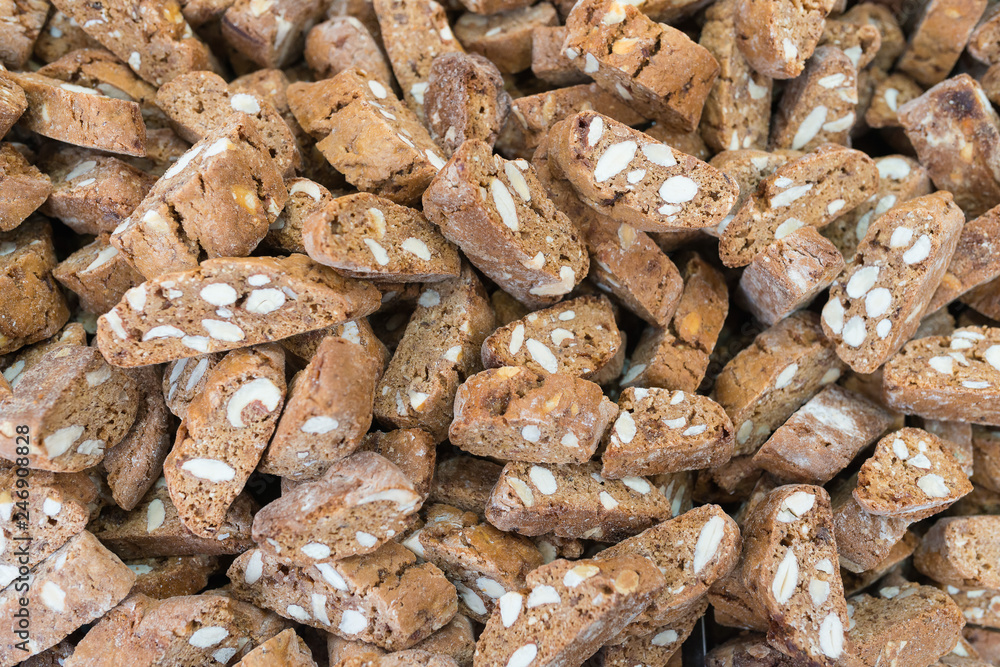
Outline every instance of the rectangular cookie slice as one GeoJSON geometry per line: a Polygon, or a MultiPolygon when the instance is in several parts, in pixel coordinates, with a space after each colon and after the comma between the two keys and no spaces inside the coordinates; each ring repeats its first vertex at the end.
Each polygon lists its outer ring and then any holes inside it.
{"type": "Polygon", "coordinates": [[[285,258],[242,258],[205,260],[197,269],[160,276],[128,291],[117,306],[99,318],[97,340],[103,354],[116,365],[132,366],[163,362],[275,340],[355,319],[375,311],[380,301],[379,291],[369,283],[346,278],[302,255],[292,255],[285,258]]]}

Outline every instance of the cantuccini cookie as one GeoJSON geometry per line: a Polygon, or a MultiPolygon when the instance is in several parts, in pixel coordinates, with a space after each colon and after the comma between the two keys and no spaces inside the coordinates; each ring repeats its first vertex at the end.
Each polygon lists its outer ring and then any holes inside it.
{"type": "Polygon", "coordinates": [[[302,255],[292,255],[285,258],[268,257],[207,260],[194,270],[160,276],[128,291],[118,305],[100,318],[98,326],[98,346],[115,365],[131,366],[162,362],[241,347],[318,329],[369,314],[379,306],[379,293],[370,283],[346,278],[302,255]]]}

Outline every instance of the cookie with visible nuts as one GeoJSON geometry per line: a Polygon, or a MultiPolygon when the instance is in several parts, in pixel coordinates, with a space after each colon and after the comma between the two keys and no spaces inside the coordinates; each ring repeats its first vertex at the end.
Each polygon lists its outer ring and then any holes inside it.
{"type": "Polygon", "coordinates": [[[505,366],[524,366],[537,373],[561,374],[590,379],[613,361],[624,343],[616,323],[611,303],[605,296],[581,296],[529,314],[523,318],[497,329],[485,339],[482,345],[482,364],[490,369],[505,366]]]}
{"type": "Polygon", "coordinates": [[[197,269],[160,276],[128,291],[120,303],[99,319],[97,341],[102,351],[113,364],[125,366],[144,365],[232,349],[311,331],[366,315],[379,306],[379,292],[369,283],[346,278],[300,254],[284,258],[242,258],[206,260],[197,269]]]}
{"type": "Polygon", "coordinates": [[[623,390],[618,402],[620,411],[613,428],[605,437],[605,447],[602,456],[602,475],[613,479],[637,475],[650,475],[715,467],[728,461],[732,454],[734,435],[732,423],[723,409],[709,398],[695,394],[656,388],[647,389],[630,387],[623,390]]]}
{"type": "Polygon", "coordinates": [[[582,379],[560,374],[547,374],[516,366],[506,366],[486,370],[471,377],[459,387],[455,401],[455,416],[449,429],[449,439],[452,444],[472,454],[500,459],[542,463],[584,463],[593,456],[605,430],[617,413],[615,405],[604,396],[599,386],[582,379]]]}
{"type": "Polygon", "coordinates": [[[550,133],[550,165],[558,168],[558,174],[572,183],[582,201],[604,215],[644,231],[667,231],[671,229],[712,227],[718,224],[736,201],[738,189],[732,179],[708,165],[621,123],[592,111],[583,111],[556,125],[550,133]]]}
{"type": "Polygon", "coordinates": [[[609,480],[600,475],[598,463],[547,465],[511,462],[507,464],[493,489],[486,507],[486,518],[494,525],[502,530],[533,536],[551,533],[561,537],[581,538],[613,543],[642,531],[672,516],[670,502],[644,478],[631,476],[618,480],[609,480]]]}
{"type": "Polygon", "coordinates": [[[369,193],[359,193],[330,200],[306,217],[302,224],[302,240],[307,253],[315,260],[351,277],[394,282],[434,282],[459,276],[460,261],[458,252],[419,211],[405,207],[369,193]]]}
{"type": "Polygon", "coordinates": [[[963,213],[946,191],[901,203],[876,220],[869,228],[852,263],[831,287],[830,296],[821,314],[824,332],[836,346],[837,354],[857,372],[872,373],[895,354],[914,333],[926,308],[946,271],[956,247],[964,221],[963,213]]]}

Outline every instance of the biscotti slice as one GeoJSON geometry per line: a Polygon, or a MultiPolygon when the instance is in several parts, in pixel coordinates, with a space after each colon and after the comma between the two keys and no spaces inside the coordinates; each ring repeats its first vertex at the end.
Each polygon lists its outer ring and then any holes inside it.
{"type": "Polygon", "coordinates": [[[596,557],[597,561],[628,555],[644,556],[655,564],[666,577],[666,585],[626,631],[629,636],[640,636],[661,626],[682,621],[698,608],[709,587],[732,571],[741,553],[740,531],[735,522],[717,505],[705,505],[654,526],[599,553],[596,557]]]}
{"type": "Polygon", "coordinates": [[[913,426],[920,428],[940,438],[944,448],[955,460],[966,475],[972,477],[975,469],[974,464],[975,451],[983,442],[977,436],[982,432],[991,433],[980,427],[976,427],[975,432],[972,425],[965,422],[930,420],[917,417],[913,419],[913,426]]]}
{"type": "Polygon", "coordinates": [[[735,38],[737,46],[755,71],[775,79],[794,79],[803,72],[806,62],[812,55],[823,34],[826,16],[831,12],[835,4],[834,0],[823,0],[815,3],[801,4],[786,0],[765,0],[759,3],[748,0],[738,0],[735,12],[735,38]]]}
{"type": "Polygon", "coordinates": [[[477,644],[476,664],[486,667],[499,667],[521,665],[579,665],[602,645],[617,635],[652,599],[664,587],[664,578],[648,560],[638,556],[623,555],[605,560],[556,561],[538,568],[528,575],[525,590],[505,594],[500,600],[477,644]]]}
{"type": "Polygon", "coordinates": [[[747,547],[742,568],[743,581],[752,595],[756,595],[769,618],[769,641],[777,648],[791,657],[810,664],[833,665],[854,651],[849,636],[845,636],[849,623],[841,576],[836,565],[837,553],[829,495],[820,487],[805,485],[787,485],[776,489],[750,514],[744,532],[747,547]]]}
{"type": "Polygon", "coordinates": [[[640,477],[627,477],[621,480],[608,480],[600,475],[600,465],[594,461],[583,464],[547,465],[512,462],[507,464],[493,489],[486,507],[486,517],[495,527],[529,536],[551,533],[561,537],[582,538],[611,543],[639,533],[657,523],[672,517],[670,502],[646,480],[640,477]]]}
{"type": "Polygon", "coordinates": [[[753,454],[774,430],[823,387],[836,381],[845,367],[820,329],[819,315],[809,312],[794,313],[758,335],[750,346],[742,350],[723,368],[716,381],[714,391],[715,400],[726,410],[736,429],[735,454],[753,454]]]}
{"type": "Polygon", "coordinates": [[[52,240],[52,228],[48,221],[38,216],[25,221],[9,232],[0,232],[0,311],[7,315],[0,319],[0,354],[6,354],[17,350],[26,345],[46,339],[56,333],[68,320],[69,312],[65,298],[50,273],[56,265],[56,256],[52,240]]]}
{"type": "Polygon", "coordinates": [[[938,84],[919,97],[899,107],[899,119],[922,164],[926,167],[935,186],[953,193],[956,202],[970,218],[980,215],[1000,202],[1000,184],[995,174],[996,163],[995,146],[1000,137],[1000,120],[979,84],[967,74],[961,74],[938,84]],[[958,109],[948,103],[949,99],[963,99],[962,109],[958,109]]]}
{"type": "Polygon", "coordinates": [[[628,125],[641,125],[646,123],[646,118],[637,112],[616,93],[606,91],[595,83],[565,87],[517,98],[512,101],[510,121],[505,125],[497,143],[498,151],[506,157],[529,159],[552,127],[557,123],[579,112],[591,109],[628,125]]]}
{"type": "Polygon", "coordinates": [[[476,53],[455,53],[443,53],[434,60],[429,73],[427,90],[424,96],[427,120],[431,136],[441,147],[446,156],[450,156],[466,139],[478,139],[492,146],[496,141],[511,109],[511,96],[504,88],[504,80],[496,65],[488,59],[476,53]]]}
{"type": "Polygon", "coordinates": [[[206,588],[209,578],[218,568],[218,560],[215,556],[197,555],[160,558],[149,558],[129,560],[124,563],[136,574],[136,580],[131,593],[140,593],[156,599],[165,599],[176,596],[193,595],[206,588]]]}
{"type": "Polygon", "coordinates": [[[867,667],[874,667],[889,661],[902,665],[930,664],[953,649],[960,638],[965,621],[958,606],[943,592],[931,586],[908,584],[900,587],[885,587],[880,590],[881,596],[860,595],[848,599],[851,624],[847,634],[852,643],[857,658],[867,667]]]}
{"type": "Polygon", "coordinates": [[[925,5],[918,22],[910,36],[909,44],[896,65],[899,70],[908,74],[924,86],[930,86],[944,80],[955,65],[987,5],[984,0],[933,0],[925,5]]]}
{"type": "Polygon", "coordinates": [[[786,150],[775,152],[767,152],[763,150],[745,149],[725,150],[712,157],[709,164],[723,172],[735,180],[739,189],[737,200],[730,212],[715,229],[703,228],[702,232],[719,237],[744,204],[756,191],[761,182],[772,174],[779,168],[803,156],[802,152],[786,150]]]}
{"type": "Polygon", "coordinates": [[[772,149],[810,150],[827,143],[849,145],[849,134],[856,121],[855,110],[858,102],[857,67],[843,51],[835,46],[819,46],[809,59],[803,72],[787,86],[782,96],[771,130],[770,145],[772,149]]]}
{"type": "Polygon", "coordinates": [[[141,156],[145,154],[146,133],[139,105],[132,101],[117,99],[94,89],[64,82],[36,73],[16,73],[1,71],[0,78],[14,82],[23,89],[29,106],[18,122],[26,129],[63,142],[128,155],[141,156]],[[93,128],[108,128],[107,132],[93,131],[93,128]]]}
{"type": "Polygon", "coordinates": [[[204,594],[173,597],[158,601],[136,591],[98,622],[79,643],[67,666],[92,667],[109,664],[117,658],[127,656],[138,665],[230,664],[285,628],[287,624],[275,615],[233,598],[221,591],[212,591],[204,594]],[[114,657],[108,655],[109,647],[114,647],[114,657]]]}
{"type": "Polygon", "coordinates": [[[19,591],[17,586],[8,586],[0,596],[0,610],[13,619],[15,613],[26,614],[30,621],[30,634],[24,630],[15,630],[16,623],[6,624],[0,631],[0,662],[11,665],[53,646],[82,626],[99,618],[127,596],[136,576],[113,554],[106,549],[86,530],[71,539],[62,547],[33,569],[30,579],[31,595],[25,594],[26,588],[19,591]]]}
{"type": "Polygon", "coordinates": [[[155,182],[156,178],[119,159],[82,148],[66,147],[53,152],[39,161],[52,182],[52,192],[40,209],[42,213],[58,219],[79,234],[92,234],[109,233],[128,218],[145,197],[155,182]]]}
{"type": "Polygon", "coordinates": [[[0,548],[0,586],[6,587],[18,577],[53,553],[70,539],[85,529],[91,517],[91,504],[96,502],[98,490],[86,473],[52,473],[44,471],[31,471],[29,488],[12,464],[4,462],[0,468],[0,516],[4,519],[0,526],[2,541],[0,548]]]}
{"type": "Polygon", "coordinates": [[[846,261],[850,262],[854,258],[858,245],[864,238],[872,222],[897,204],[921,196],[930,194],[932,189],[927,170],[913,158],[901,155],[891,155],[877,158],[875,162],[879,175],[878,187],[872,195],[853,210],[838,217],[830,224],[822,228],[821,233],[833,242],[840,250],[846,261]]]}
{"type": "Polygon", "coordinates": [[[439,462],[436,468],[429,496],[430,501],[454,506],[464,510],[483,515],[493,488],[501,476],[504,467],[490,461],[466,456],[458,456],[439,462]]]}
{"type": "Polygon", "coordinates": [[[272,0],[265,4],[252,2],[248,0],[236,0],[226,10],[220,20],[221,32],[228,46],[247,59],[262,67],[274,68],[285,67],[301,56],[304,45],[304,33],[322,17],[326,8],[325,4],[302,3],[291,0],[272,0]]]}
{"type": "Polygon", "coordinates": [[[818,293],[825,289],[839,276],[845,265],[843,256],[836,246],[811,227],[803,227],[772,243],[756,256],[742,273],[739,282],[738,297],[755,317],[765,324],[770,325],[798,309],[808,306],[818,293]]]}
{"type": "Polygon", "coordinates": [[[139,392],[135,382],[122,371],[107,364],[96,348],[81,346],[63,346],[51,351],[22,377],[12,398],[4,403],[2,420],[0,424],[0,455],[9,460],[24,462],[29,467],[60,472],[77,472],[97,464],[103,459],[105,449],[117,445],[130,429],[136,416],[139,392]]]}
{"type": "Polygon", "coordinates": [[[719,251],[724,265],[732,267],[746,265],[772,241],[779,240],[803,226],[822,227],[858,206],[874,192],[878,184],[878,171],[874,162],[862,152],[827,143],[804,156],[781,166],[760,183],[756,190],[721,233],[719,251]]]}
{"type": "Polygon", "coordinates": [[[532,313],[495,331],[482,344],[483,365],[492,368],[503,366],[524,366],[537,373],[560,374],[590,379],[612,361],[623,344],[610,301],[604,296],[581,296],[532,313]]]}
{"type": "Polygon", "coordinates": [[[269,151],[256,127],[258,123],[244,114],[234,114],[222,125],[215,127],[168,169],[129,217],[112,231],[111,241],[145,277],[154,278],[164,273],[195,268],[203,257],[242,257],[248,255],[260,242],[286,202],[288,194],[269,151]]]}
{"type": "Polygon", "coordinates": [[[289,388],[289,397],[272,440],[259,465],[260,471],[296,480],[314,480],[323,475],[330,464],[348,455],[358,447],[371,424],[375,387],[382,370],[381,360],[372,356],[360,345],[336,336],[328,336],[321,344],[305,369],[294,377],[289,388]]]}
{"type": "Polygon", "coordinates": [[[0,79],[0,139],[10,130],[27,108],[28,104],[24,91],[12,79],[0,79]]]}
{"type": "Polygon", "coordinates": [[[285,257],[233,258],[206,260],[196,269],[159,276],[127,292],[121,303],[98,320],[97,340],[102,351],[115,365],[130,366],[157,363],[271,341],[355,319],[373,312],[380,304],[380,293],[369,283],[346,278],[302,255],[285,257]]]}
{"type": "Polygon", "coordinates": [[[584,463],[592,457],[606,429],[618,412],[614,404],[606,398],[598,385],[572,376],[541,373],[526,367],[504,366],[483,371],[471,377],[459,387],[455,400],[454,419],[449,428],[449,442],[461,449],[475,455],[500,459],[538,463],[584,463]]]}
{"type": "Polygon", "coordinates": [[[426,117],[424,99],[434,59],[440,54],[465,51],[451,30],[444,7],[433,0],[376,0],[373,4],[378,20],[383,44],[406,102],[423,122],[426,117]]]}
{"type": "Polygon", "coordinates": [[[382,456],[397,466],[412,483],[417,494],[425,498],[430,490],[435,471],[436,455],[435,443],[429,434],[419,429],[398,429],[387,432],[375,431],[366,434],[358,451],[371,451],[382,456]]]}
{"type": "Polygon", "coordinates": [[[862,395],[843,388],[836,384],[830,384],[809,400],[775,431],[756,453],[753,460],[756,465],[781,479],[799,483],[822,485],[829,481],[839,472],[848,466],[854,457],[888,429],[893,420],[892,414],[880,405],[862,395]]]}
{"type": "Polygon", "coordinates": [[[569,292],[584,278],[589,267],[589,258],[579,231],[567,217],[552,204],[530,164],[523,160],[508,161],[492,153],[491,147],[482,141],[468,140],[457,150],[428,187],[423,196],[424,212],[446,238],[459,246],[472,263],[507,292],[527,305],[536,307],[550,304],[569,292]]]}
{"type": "Polygon", "coordinates": [[[240,667],[268,667],[278,664],[289,667],[316,667],[316,663],[307,645],[296,633],[294,629],[289,628],[263,643],[245,655],[236,665],[240,667]]]}
{"type": "Polygon", "coordinates": [[[170,497],[165,478],[161,477],[130,512],[114,506],[107,506],[89,527],[101,542],[123,559],[157,557],[238,554],[252,547],[251,524],[256,505],[247,494],[241,494],[230,506],[218,535],[207,537],[198,536],[186,528],[170,497]]]}
{"type": "Polygon", "coordinates": [[[359,193],[330,200],[307,216],[302,223],[302,238],[306,253],[317,262],[332,267],[342,274],[352,277],[395,282],[433,282],[459,276],[460,262],[458,250],[441,235],[422,213],[369,193],[359,193]]]}
{"type": "Polygon", "coordinates": [[[305,568],[289,567],[260,550],[252,549],[239,556],[228,570],[232,594],[261,607],[272,609],[282,616],[347,639],[369,642],[391,651],[410,647],[422,641],[449,622],[457,610],[456,591],[436,566],[426,563],[418,565],[416,556],[395,542],[389,542],[373,553],[305,568]]]}
{"type": "Polygon", "coordinates": [[[925,310],[925,315],[932,313],[979,285],[995,280],[1000,274],[1000,264],[995,253],[991,252],[992,241],[1000,232],[1000,207],[995,207],[982,215],[967,222],[960,233],[956,248],[945,274],[925,310]]]}
{"type": "Polygon", "coordinates": [[[119,302],[127,290],[143,282],[143,277],[130,265],[116,248],[108,244],[105,237],[99,237],[91,243],[72,254],[54,268],[52,274],[62,285],[77,294],[82,309],[97,315],[107,312],[119,302]]]}
{"type": "Polygon", "coordinates": [[[300,567],[323,563],[372,552],[394,536],[403,532],[412,522],[411,517],[421,506],[423,498],[399,468],[383,457],[371,452],[359,452],[344,460],[333,464],[320,480],[299,485],[262,509],[254,518],[253,536],[264,551],[283,563],[300,567]]]}
{"type": "Polygon", "coordinates": [[[657,388],[631,388],[624,389],[618,401],[620,412],[614,426],[605,436],[605,449],[602,455],[602,475],[613,479],[715,467],[728,461],[732,454],[734,439],[733,425],[723,409],[709,398],[691,393],[657,388]]]}
{"type": "MultiPolygon", "coordinates": [[[[771,112],[772,82],[770,77],[753,70],[735,42],[735,20],[736,0],[725,0],[711,4],[705,12],[705,20],[698,43],[708,50],[720,64],[720,76],[706,98],[699,129],[706,143],[715,151],[746,149],[763,149],[767,144],[771,112]]],[[[649,8],[647,2],[642,9],[649,8]]]]}
{"type": "Polygon", "coordinates": [[[24,67],[32,53],[34,44],[45,24],[48,8],[45,2],[25,2],[18,4],[11,4],[3,9],[3,22],[0,32],[0,64],[16,69],[20,69],[24,67]]]}
{"type": "Polygon", "coordinates": [[[911,522],[904,517],[874,515],[862,508],[852,495],[857,479],[856,475],[841,483],[832,495],[833,523],[840,565],[845,570],[855,573],[863,573],[876,567],[887,558],[897,543],[903,539],[911,522]]]}
{"type": "Polygon", "coordinates": [[[235,113],[244,113],[252,119],[279,172],[286,176],[292,175],[302,165],[299,149],[291,130],[271,103],[261,95],[233,91],[222,77],[212,72],[201,71],[182,74],[160,87],[156,94],[156,104],[165,113],[178,136],[193,144],[227,122],[229,116],[235,113]]]}
{"type": "Polygon", "coordinates": [[[688,38],[683,32],[654,21],[632,5],[619,3],[615,0],[588,0],[575,6],[566,19],[568,33],[563,45],[564,53],[573,60],[575,65],[608,91],[614,91],[639,113],[676,130],[691,131],[697,127],[703,104],[720,70],[718,63],[709,51],[688,38]]]}
{"type": "Polygon", "coordinates": [[[682,295],[669,325],[663,328],[651,327],[644,330],[620,381],[622,386],[659,387],[689,392],[696,391],[704,378],[709,362],[729,309],[728,289],[722,273],[694,251],[681,256],[678,263],[684,283],[682,295]]]}
{"type": "Polygon", "coordinates": [[[190,404],[177,433],[174,446],[164,462],[163,468],[171,498],[186,526],[194,533],[206,538],[217,535],[230,505],[240,493],[247,479],[256,466],[274,430],[285,398],[284,351],[274,343],[230,352],[212,369],[202,392],[190,404]]]}
{"type": "MultiPolygon", "coordinates": [[[[355,67],[369,72],[387,86],[394,80],[391,70],[379,42],[364,24],[354,16],[337,16],[328,11],[326,20],[308,29],[305,39],[303,57],[317,81],[329,78],[346,69],[355,67]]],[[[369,11],[374,12],[369,6],[369,11]]]]}
{"type": "Polygon", "coordinates": [[[487,335],[493,328],[493,313],[481,284],[470,268],[465,266],[460,277],[432,284],[424,288],[392,360],[379,382],[375,393],[374,414],[380,422],[399,428],[420,428],[428,432],[439,442],[446,438],[448,427],[452,420],[455,394],[462,381],[482,369],[479,352],[487,335]]]}
{"type": "Polygon", "coordinates": [[[0,231],[7,231],[15,228],[44,203],[52,191],[52,185],[49,177],[28,161],[12,143],[0,143],[0,195],[6,203],[0,213],[0,231]]]}
{"type": "Polygon", "coordinates": [[[163,462],[172,445],[171,418],[161,390],[162,379],[160,369],[154,365],[126,372],[135,380],[139,393],[136,416],[129,431],[119,443],[107,449],[101,465],[107,474],[106,480],[113,499],[118,506],[126,510],[134,508],[160,475],[163,462]]]}
{"type": "Polygon", "coordinates": [[[213,59],[207,46],[196,37],[182,15],[180,3],[170,0],[155,10],[138,11],[131,3],[120,0],[111,0],[97,7],[80,0],[59,0],[56,8],[77,22],[87,34],[111,51],[145,80],[158,86],[185,72],[197,70],[213,70],[213,59]]]}
{"type": "Polygon", "coordinates": [[[592,111],[583,111],[554,126],[550,134],[550,154],[561,175],[571,183],[582,201],[604,215],[644,231],[663,231],[680,228],[697,228],[715,226],[723,219],[735,202],[738,190],[732,179],[710,166],[615,120],[592,111]]]}
{"type": "Polygon", "coordinates": [[[889,211],[870,226],[851,265],[833,285],[822,316],[824,331],[836,345],[838,355],[856,371],[866,373],[875,371],[912,336],[950,261],[964,223],[964,216],[949,194],[942,192],[905,202],[889,211]]]}
{"type": "Polygon", "coordinates": [[[1000,516],[976,516],[939,519],[925,535],[914,556],[913,564],[922,573],[941,583],[964,588],[1000,589],[1000,577],[994,564],[1000,556],[1000,542],[997,538],[1000,530],[1000,516]]]}
{"type": "Polygon", "coordinates": [[[223,357],[224,353],[213,353],[198,357],[181,359],[167,363],[164,368],[162,387],[162,393],[170,412],[181,419],[185,417],[189,405],[203,390],[210,374],[209,372],[223,357]]]}
{"type": "Polygon", "coordinates": [[[900,516],[912,521],[923,519],[942,511],[972,490],[972,484],[940,438],[920,429],[905,428],[883,437],[876,446],[873,456],[862,465],[858,473],[858,484],[852,494],[864,510],[874,514],[900,516]]]}
{"type": "Polygon", "coordinates": [[[460,610],[479,622],[486,623],[500,598],[508,592],[524,588],[526,574],[544,564],[542,554],[529,538],[503,532],[482,521],[476,514],[445,505],[434,505],[427,511],[427,524],[419,532],[418,540],[421,557],[439,567],[456,587],[459,594],[460,610]]]}

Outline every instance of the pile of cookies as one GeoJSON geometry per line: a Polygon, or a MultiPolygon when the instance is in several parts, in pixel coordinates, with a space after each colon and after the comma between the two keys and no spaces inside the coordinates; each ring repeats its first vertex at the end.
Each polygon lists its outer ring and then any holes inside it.
{"type": "Polygon", "coordinates": [[[324,667],[977,667],[1000,664],[1000,116],[1000,10],[981,0],[242,0],[7,0],[0,16],[0,665],[324,667]]]}

